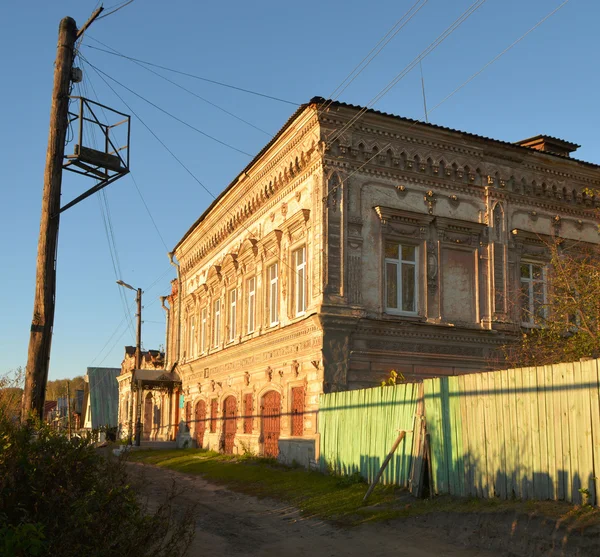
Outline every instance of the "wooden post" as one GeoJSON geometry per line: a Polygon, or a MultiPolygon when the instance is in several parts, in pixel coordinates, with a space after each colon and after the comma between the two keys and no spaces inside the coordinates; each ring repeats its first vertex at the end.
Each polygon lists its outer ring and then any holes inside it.
{"type": "Polygon", "coordinates": [[[67,398],[68,426],[68,439],[71,439],[71,404],[70,387],[70,383],[71,382],[67,381],[67,398]]]}
{"type": "Polygon", "coordinates": [[[384,471],[392,457],[399,445],[406,436],[406,430],[401,430],[399,435],[392,447],[389,453],[381,466],[375,478],[369,487],[365,496],[362,502],[365,503],[373,491],[375,487],[379,481],[384,471]]]}
{"type": "Polygon", "coordinates": [[[62,168],[68,119],[69,91],[77,30],[75,21],[69,16],[60,21],[51,109],[49,134],[43,192],[41,217],[36,268],[36,283],[33,316],[30,335],[25,383],[22,401],[21,420],[26,421],[32,413],[36,417],[42,417],[49,364],[55,304],[56,265],[62,174],[62,168]]]}

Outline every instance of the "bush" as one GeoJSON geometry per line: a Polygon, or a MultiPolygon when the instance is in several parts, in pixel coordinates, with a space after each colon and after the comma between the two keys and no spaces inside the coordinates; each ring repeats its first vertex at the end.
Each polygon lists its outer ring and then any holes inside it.
{"type": "Polygon", "coordinates": [[[75,438],[71,440],[43,425],[18,425],[0,414],[0,554],[20,556],[59,554],[64,557],[76,556],[105,557],[128,555],[133,557],[151,555],[161,557],[184,555],[193,537],[193,509],[186,509],[178,519],[173,519],[174,492],[151,516],[131,486],[123,461],[104,458],[94,448],[90,439],[75,438]]]}

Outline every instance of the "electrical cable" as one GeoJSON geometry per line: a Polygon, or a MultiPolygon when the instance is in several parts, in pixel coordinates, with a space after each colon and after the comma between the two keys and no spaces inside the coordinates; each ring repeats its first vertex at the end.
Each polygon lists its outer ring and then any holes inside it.
{"type": "Polygon", "coordinates": [[[426,4],[429,0],[417,0],[409,9],[394,25],[359,63],[333,92],[329,96],[330,100],[325,102],[320,111],[326,110],[332,102],[336,100],[347,88],[370,64],[399,32],[409,23],[426,4]],[[362,68],[358,72],[358,68],[362,68]]]}
{"type": "MultiPolygon", "coordinates": [[[[190,90],[176,82],[168,78],[137,61],[130,58],[124,57],[145,70],[168,82],[191,95],[197,98],[230,116],[253,128],[270,137],[274,135],[270,133],[231,112],[207,99],[190,90]]],[[[103,45],[114,51],[114,53],[121,55],[118,51],[107,45],[103,45]]]]}
{"type": "Polygon", "coordinates": [[[88,65],[108,78],[123,88],[168,116],[200,134],[226,147],[252,158],[251,154],[235,147],[199,129],[157,105],[143,96],[134,91],[92,64],[86,59],[84,58],[88,65]]]}
{"type": "MultiPolygon", "coordinates": [[[[519,43],[527,36],[538,27],[567,4],[571,0],[565,0],[560,5],[545,16],[532,27],[482,67],[481,69],[471,76],[426,113],[429,114],[440,106],[479,75],[502,56],[519,43]]],[[[378,155],[376,153],[352,172],[325,196],[326,198],[333,193],[353,175],[359,171],[378,155]]],[[[424,123],[424,119],[414,120],[407,130],[409,130],[420,123],[424,123]]],[[[380,150],[383,151],[392,145],[389,143],[380,150]]]]}
{"type": "Polygon", "coordinates": [[[116,4],[115,6],[120,6],[102,15],[97,18],[97,20],[100,20],[105,18],[115,13],[133,2],[135,0],[126,0],[125,2],[121,3],[121,5],[116,4]]]}
{"type": "MultiPolygon", "coordinates": [[[[109,251],[116,280],[119,280],[122,276],[122,272],[118,254],[118,250],[107,197],[105,191],[101,189],[99,197],[97,197],[107,240],[109,247],[109,251]]],[[[125,316],[128,320],[128,324],[133,338],[135,335],[135,331],[130,313],[127,308],[127,303],[125,295],[120,288],[118,289],[122,307],[125,316]]],[[[90,130],[90,141],[94,148],[97,148],[96,127],[90,123],[86,123],[82,129],[84,134],[86,130],[90,130]]],[[[77,85],[79,92],[84,92],[79,96],[89,97],[86,82],[84,81],[77,85]]],[[[80,141],[85,144],[83,136],[80,141]]],[[[104,116],[106,120],[106,114],[104,116]]]]}
{"type": "Polygon", "coordinates": [[[561,4],[545,16],[532,27],[507,47],[482,67],[481,69],[471,76],[458,87],[449,94],[436,105],[427,112],[429,114],[450,98],[464,87],[515,46],[519,43],[548,19],[566,5],[571,0],[564,0],[561,4]]]}
{"type": "MultiPolygon", "coordinates": [[[[178,163],[212,198],[216,200],[217,198],[191,171],[160,138],[133,109],[102,76],[103,72],[99,72],[91,63],[84,58],[86,64],[93,68],[104,82],[128,109],[153,136],[178,163]]],[[[293,274],[297,274],[297,272],[291,265],[284,261],[283,257],[272,251],[271,255],[275,256],[280,262],[291,270],[293,274]]],[[[248,229],[246,225],[242,223],[243,228],[253,237],[256,235],[248,229]]],[[[229,213],[232,217],[233,215],[229,210],[229,213]]]]}
{"type": "MultiPolygon", "coordinates": [[[[221,82],[200,76],[178,70],[122,54],[117,54],[114,52],[90,45],[86,45],[86,47],[112,55],[132,60],[167,71],[179,74],[188,77],[246,93],[291,105],[298,107],[301,103],[294,102],[280,98],[243,88],[221,82]]],[[[105,44],[96,39],[88,35],[88,37],[100,44],[105,44]]],[[[112,48],[107,45],[106,44],[107,48],[112,48]]]]}
{"type": "Polygon", "coordinates": [[[441,44],[463,23],[488,0],[475,0],[475,2],[468,8],[426,48],[396,76],[352,118],[340,129],[335,131],[329,141],[335,141],[345,131],[354,124],[365,114],[368,109],[373,107],[378,102],[400,81],[422,60],[426,57],[441,44]]]}
{"type": "MultiPolygon", "coordinates": [[[[129,174],[141,200],[162,243],[167,253],[169,250],[152,214],[138,185],[133,174],[130,169],[129,174]]],[[[98,96],[92,81],[90,78],[89,82],[95,97],[96,102],[100,102],[98,96]]],[[[107,118],[103,108],[101,108],[105,118],[106,120],[107,118]]]]}

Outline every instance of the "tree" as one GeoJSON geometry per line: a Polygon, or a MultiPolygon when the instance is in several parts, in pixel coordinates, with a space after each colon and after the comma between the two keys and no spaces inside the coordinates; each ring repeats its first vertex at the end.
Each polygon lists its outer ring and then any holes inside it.
{"type": "Polygon", "coordinates": [[[523,329],[520,341],[506,346],[505,353],[509,364],[514,367],[541,365],[578,360],[582,358],[595,358],[600,356],[600,246],[558,239],[545,242],[550,260],[544,271],[545,294],[541,289],[533,295],[538,297],[538,304],[528,303],[531,293],[521,289],[520,308],[522,320],[530,322],[533,326],[523,329]]]}

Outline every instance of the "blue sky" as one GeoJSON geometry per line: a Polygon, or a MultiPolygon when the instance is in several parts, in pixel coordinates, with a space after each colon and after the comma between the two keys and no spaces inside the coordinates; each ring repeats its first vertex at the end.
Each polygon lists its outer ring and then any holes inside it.
{"type": "MultiPolygon", "coordinates": [[[[288,3],[279,1],[223,2],[137,0],[119,11],[93,24],[80,51],[91,64],[195,127],[249,154],[256,154],[294,111],[294,106],[163,71],[156,71],[266,132],[256,130],[128,61],[90,48],[99,45],[92,37],[127,55],[297,103],[317,95],[327,97],[412,4],[415,0],[288,3]]],[[[95,0],[8,2],[0,24],[3,81],[0,90],[2,133],[0,137],[1,186],[3,205],[0,232],[2,255],[0,322],[0,374],[25,365],[32,313],[41,194],[58,23],[67,14],[82,25],[96,5],[95,0]]],[[[431,122],[511,142],[544,132],[582,145],[575,157],[600,164],[600,113],[597,102],[600,4],[589,0],[570,0],[561,10],[429,116],[431,122]]],[[[144,289],[143,347],[157,348],[164,343],[164,314],[157,296],[169,293],[169,282],[175,276],[166,254],[214,198],[183,170],[135,117],[132,122],[131,165],[133,175],[159,231],[159,235],[130,176],[107,187],[106,196],[123,281],[144,289]]],[[[104,202],[97,194],[62,214],[59,241],[57,303],[50,372],[50,379],[79,375],[90,365],[120,366],[125,344],[134,344],[133,328],[128,327],[101,212],[104,202]]],[[[489,0],[422,62],[429,108],[434,106],[559,4],[563,0],[489,0]]],[[[339,100],[365,105],[470,5],[472,0],[430,0],[345,91],[339,100]]],[[[112,82],[119,94],[215,197],[251,159],[180,124],[112,82]]],[[[398,83],[374,108],[416,119],[424,115],[418,67],[398,83]]],[[[84,66],[83,92],[118,110],[130,112],[89,66],[84,66]]],[[[92,185],[89,180],[65,173],[62,199],[68,200],[92,185]]],[[[135,293],[124,290],[132,314],[135,293]]]]}

